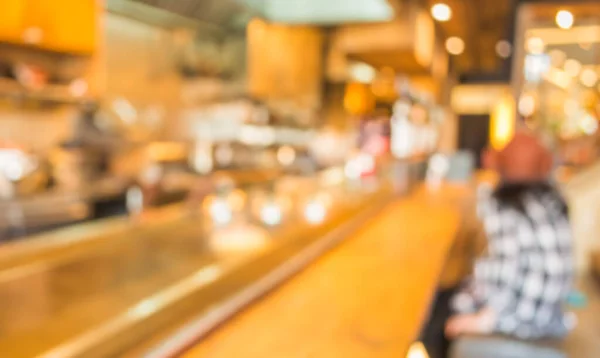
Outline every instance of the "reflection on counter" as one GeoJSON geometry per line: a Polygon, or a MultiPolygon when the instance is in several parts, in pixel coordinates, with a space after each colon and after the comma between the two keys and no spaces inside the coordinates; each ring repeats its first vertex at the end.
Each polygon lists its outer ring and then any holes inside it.
{"type": "Polygon", "coordinates": [[[218,184],[212,193],[202,199],[203,203],[178,204],[161,208],[144,208],[134,219],[116,218],[105,220],[101,226],[94,223],[81,224],[76,230],[57,232],[4,247],[5,256],[0,257],[0,300],[6,309],[0,319],[4,334],[0,341],[0,351],[13,353],[14,358],[45,354],[49,356],[107,356],[135,346],[169,327],[176,327],[198,314],[205,315],[209,309],[238,293],[309,245],[343,223],[390,200],[389,178],[383,168],[367,183],[346,181],[342,167],[333,167],[311,178],[288,176],[272,182],[240,187],[227,181],[218,184]],[[44,288],[36,296],[30,296],[33,283],[44,288]],[[43,334],[49,339],[43,340],[32,339],[43,334]],[[19,259],[7,253],[19,251],[19,259]],[[376,192],[372,190],[373,180],[378,183],[376,192]]]}

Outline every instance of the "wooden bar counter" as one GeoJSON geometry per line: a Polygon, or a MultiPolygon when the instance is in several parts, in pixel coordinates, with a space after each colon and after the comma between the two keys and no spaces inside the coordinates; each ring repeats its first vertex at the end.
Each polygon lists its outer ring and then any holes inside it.
{"type": "Polygon", "coordinates": [[[339,185],[329,187],[322,201],[324,217],[311,224],[301,213],[305,209],[303,200],[298,201],[282,224],[274,227],[267,227],[250,218],[235,220],[222,230],[206,231],[209,221],[179,205],[150,211],[133,222],[125,218],[116,218],[100,223],[90,223],[34,238],[30,242],[5,246],[0,249],[0,302],[3,308],[0,315],[0,356],[13,358],[44,357],[120,357],[127,351],[165,328],[189,317],[211,314],[211,309],[294,258],[297,252],[320,242],[321,238],[350,222],[359,227],[364,221],[355,220],[391,201],[392,194],[387,184],[369,189],[352,189],[339,185]]]}
{"type": "Polygon", "coordinates": [[[182,355],[187,358],[212,357],[404,357],[410,343],[416,338],[434,292],[449,248],[458,229],[461,213],[456,207],[473,192],[467,185],[445,185],[435,190],[421,188],[392,204],[338,247],[318,260],[298,275],[198,342],[182,355]]]}

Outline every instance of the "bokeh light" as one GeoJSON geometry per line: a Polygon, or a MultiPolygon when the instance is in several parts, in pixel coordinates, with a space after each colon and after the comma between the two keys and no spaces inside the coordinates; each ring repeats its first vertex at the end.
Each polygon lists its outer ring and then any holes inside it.
{"type": "Polygon", "coordinates": [[[296,153],[295,149],[289,146],[283,146],[278,149],[277,154],[277,158],[279,163],[284,166],[289,166],[293,164],[296,158],[296,153]]]}
{"type": "Polygon", "coordinates": [[[509,41],[503,40],[499,40],[501,41],[498,41],[495,47],[496,52],[498,56],[505,59],[510,57],[512,53],[512,46],[509,41]]]}
{"type": "Polygon", "coordinates": [[[453,55],[459,55],[463,53],[465,48],[465,44],[463,40],[461,38],[457,37],[453,36],[455,37],[451,37],[446,40],[446,48],[448,52],[449,53],[453,55]]]}
{"type": "Polygon", "coordinates": [[[528,52],[534,54],[541,54],[543,53],[545,48],[545,44],[543,40],[541,38],[537,37],[532,37],[527,40],[526,47],[528,52]]]}
{"type": "Polygon", "coordinates": [[[574,17],[572,13],[566,10],[561,10],[557,12],[555,20],[556,20],[556,24],[561,28],[564,29],[570,29],[573,25],[574,21],[574,17]]]}
{"type": "Polygon", "coordinates": [[[314,225],[322,223],[325,219],[326,215],[326,208],[324,204],[318,200],[311,200],[305,207],[304,211],[304,215],[306,219],[309,223],[314,225]]]}
{"type": "Polygon", "coordinates": [[[594,87],[598,81],[598,76],[596,72],[592,69],[586,68],[581,73],[580,79],[582,84],[587,87],[594,87]]]}
{"type": "Polygon", "coordinates": [[[269,226],[275,226],[281,223],[282,217],[282,209],[277,203],[273,202],[267,202],[262,208],[260,212],[261,219],[263,223],[269,226]]]}
{"type": "Polygon", "coordinates": [[[530,94],[523,94],[519,100],[518,105],[518,111],[520,115],[526,118],[531,116],[534,114],[536,106],[536,102],[534,97],[530,94]]]}
{"type": "Polygon", "coordinates": [[[577,77],[581,71],[582,66],[580,62],[574,59],[567,59],[564,64],[564,69],[567,73],[573,77],[577,77]]]}
{"type": "Polygon", "coordinates": [[[445,22],[450,20],[452,16],[452,11],[450,7],[446,4],[442,3],[436,3],[438,4],[434,4],[431,8],[431,14],[434,19],[441,22],[445,22]]]}

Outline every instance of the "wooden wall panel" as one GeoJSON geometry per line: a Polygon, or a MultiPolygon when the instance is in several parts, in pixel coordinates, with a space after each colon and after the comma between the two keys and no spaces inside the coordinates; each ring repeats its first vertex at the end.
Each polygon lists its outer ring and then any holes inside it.
{"type": "Polygon", "coordinates": [[[283,100],[315,108],[320,105],[321,92],[323,73],[323,37],[321,31],[317,28],[305,26],[290,26],[266,23],[260,20],[254,20],[248,28],[248,70],[249,92],[258,98],[274,100],[283,100]]]}

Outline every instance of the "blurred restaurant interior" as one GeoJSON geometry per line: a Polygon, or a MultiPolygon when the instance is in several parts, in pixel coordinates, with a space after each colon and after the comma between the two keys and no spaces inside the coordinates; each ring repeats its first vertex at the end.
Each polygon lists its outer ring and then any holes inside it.
{"type": "Polygon", "coordinates": [[[1,0],[0,5],[0,304],[0,358],[36,357],[429,357],[408,348],[418,337],[458,228],[466,216],[461,209],[482,190],[498,184],[498,174],[486,167],[485,150],[501,151],[519,130],[534,133],[553,154],[552,180],[568,200],[580,303],[575,310],[579,323],[564,345],[565,357],[600,357],[600,255],[600,140],[600,0],[1,0]]]}

